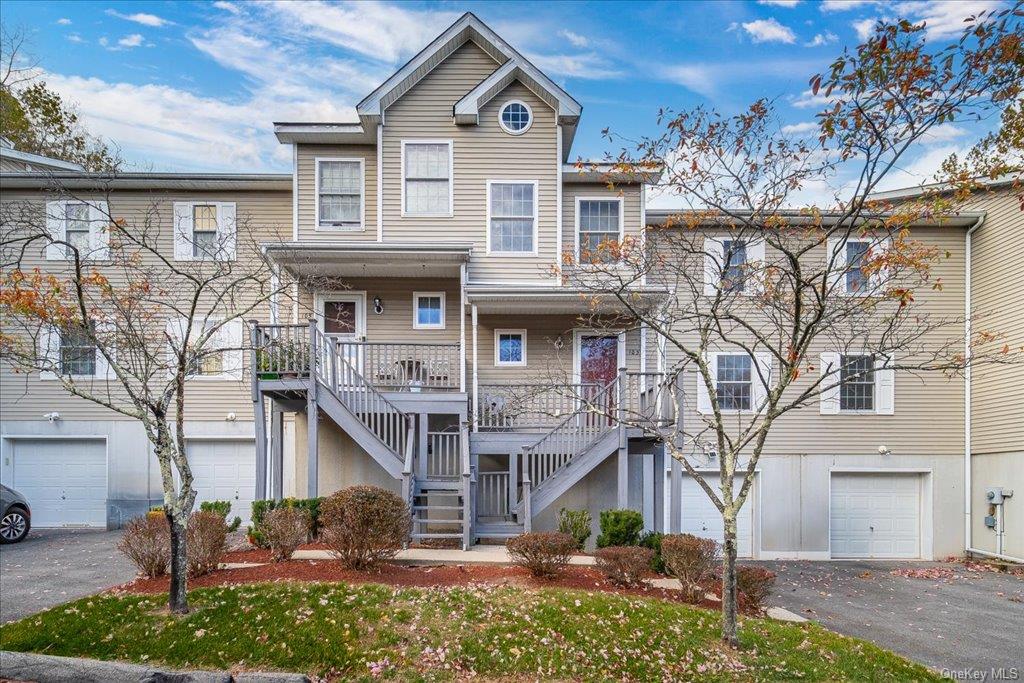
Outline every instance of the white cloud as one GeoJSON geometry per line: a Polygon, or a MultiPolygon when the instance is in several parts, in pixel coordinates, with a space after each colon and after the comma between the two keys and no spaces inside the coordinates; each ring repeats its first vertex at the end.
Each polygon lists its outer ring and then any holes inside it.
{"type": "Polygon", "coordinates": [[[912,16],[915,22],[926,21],[926,31],[928,39],[946,38],[960,35],[965,27],[964,21],[967,17],[1004,6],[1002,0],[923,0],[898,3],[894,8],[896,14],[912,16]]]}
{"type": "Polygon", "coordinates": [[[834,43],[838,41],[838,36],[830,31],[816,34],[812,40],[804,44],[807,47],[815,47],[822,46],[834,43]]]}
{"type": "Polygon", "coordinates": [[[590,44],[590,40],[584,36],[567,29],[563,29],[558,32],[558,35],[565,39],[576,48],[585,48],[590,44]]]}
{"type": "Polygon", "coordinates": [[[819,9],[824,12],[837,11],[845,11],[855,9],[866,6],[877,4],[877,0],[825,0],[819,5],[819,9]]]}
{"type": "Polygon", "coordinates": [[[857,35],[859,40],[864,41],[868,40],[872,34],[877,20],[870,18],[853,22],[851,25],[854,29],[857,35]]]}
{"type": "Polygon", "coordinates": [[[878,191],[881,191],[918,186],[934,182],[943,162],[951,155],[955,153],[961,156],[967,152],[970,147],[960,147],[953,145],[946,145],[939,147],[929,147],[912,160],[895,168],[886,175],[879,184],[878,191]]]}
{"type": "Polygon", "coordinates": [[[213,7],[226,11],[236,15],[241,11],[234,3],[223,0],[218,0],[213,3],[213,7]]]}
{"type": "Polygon", "coordinates": [[[951,123],[944,123],[933,127],[926,132],[922,137],[922,144],[933,144],[949,142],[963,137],[968,134],[968,131],[951,123]]]}
{"type": "Polygon", "coordinates": [[[756,60],[741,62],[698,62],[669,65],[658,64],[652,67],[652,73],[658,79],[679,84],[696,93],[708,97],[712,97],[722,92],[738,93],[743,84],[747,84],[768,78],[786,78],[803,73],[809,75],[821,67],[820,61],[811,59],[777,59],[775,60],[756,60]]]}
{"type": "Polygon", "coordinates": [[[563,76],[595,80],[619,78],[623,75],[621,71],[614,68],[603,58],[595,53],[584,53],[576,55],[558,54],[551,55],[527,54],[528,59],[544,72],[550,75],[563,76]]]}
{"type": "Polygon", "coordinates": [[[819,124],[816,122],[799,122],[801,123],[786,125],[781,128],[781,133],[788,135],[801,136],[816,132],[819,130],[819,124]]]}
{"type": "Polygon", "coordinates": [[[76,43],[80,43],[84,42],[81,36],[77,33],[71,33],[66,36],[66,38],[69,42],[76,43]]]}
{"type": "Polygon", "coordinates": [[[113,9],[109,9],[104,13],[118,18],[151,27],[159,28],[174,23],[159,16],[152,14],[142,12],[130,14],[123,14],[113,9]]]}
{"type": "Polygon", "coordinates": [[[790,104],[796,108],[802,108],[823,107],[831,103],[831,99],[827,97],[821,92],[816,95],[809,89],[804,91],[799,95],[790,97],[790,104]]]}
{"type": "Polygon", "coordinates": [[[705,96],[711,96],[716,93],[717,80],[714,76],[713,69],[705,65],[672,65],[661,68],[661,77],[665,80],[676,83],[698,94],[705,96]]]}
{"type": "Polygon", "coordinates": [[[128,49],[134,48],[140,46],[143,41],[143,36],[140,34],[129,34],[118,40],[118,46],[128,49]]]}
{"type": "Polygon", "coordinates": [[[56,23],[59,25],[71,25],[72,21],[68,18],[59,18],[56,23]]]}
{"type": "Polygon", "coordinates": [[[758,0],[758,4],[790,8],[796,7],[799,4],[800,0],[758,0]]]}
{"type": "Polygon", "coordinates": [[[294,34],[318,39],[388,63],[394,63],[419,51],[461,15],[452,12],[414,10],[373,1],[361,2],[345,5],[333,5],[319,0],[306,2],[274,1],[262,7],[284,22],[277,28],[294,34]]]}
{"type": "Polygon", "coordinates": [[[769,18],[742,23],[742,27],[751,37],[755,43],[770,42],[794,43],[796,39],[795,35],[790,28],[780,23],[773,18],[769,18]]]}
{"type": "Polygon", "coordinates": [[[109,43],[107,36],[103,36],[98,39],[99,46],[100,45],[106,47],[109,43]]]}

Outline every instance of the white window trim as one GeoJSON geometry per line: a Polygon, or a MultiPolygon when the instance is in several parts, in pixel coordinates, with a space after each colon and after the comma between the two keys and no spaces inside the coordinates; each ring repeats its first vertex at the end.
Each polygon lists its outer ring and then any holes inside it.
{"type": "MultiPolygon", "coordinates": [[[[764,407],[758,408],[766,399],[768,388],[760,381],[763,373],[770,386],[774,364],[771,354],[767,352],[755,352],[751,357],[751,409],[729,409],[719,408],[719,412],[724,415],[756,415],[764,412],[764,407]],[[761,368],[759,373],[757,365],[761,368]]],[[[697,412],[703,414],[713,414],[713,409],[710,403],[710,398],[703,380],[699,373],[695,373],[697,385],[697,412]]],[[[705,354],[705,359],[709,364],[717,394],[717,359],[721,356],[743,356],[748,355],[744,350],[733,351],[710,351],[705,354]]]]}
{"type": "Polygon", "coordinates": [[[415,291],[412,296],[413,304],[413,313],[412,315],[413,329],[420,330],[444,330],[446,326],[446,293],[442,291],[429,292],[423,291],[415,291]],[[440,324],[423,324],[418,322],[418,309],[419,299],[425,297],[440,297],[440,324]]]}
{"type": "Polygon", "coordinates": [[[317,322],[317,328],[324,334],[325,322],[323,308],[324,304],[330,302],[354,302],[356,306],[356,329],[353,337],[359,340],[366,340],[366,290],[342,290],[338,291],[322,291],[314,294],[314,317],[317,322]]]}
{"type": "MultiPolygon", "coordinates": [[[[705,257],[704,266],[704,295],[713,297],[718,293],[722,283],[721,279],[724,256],[724,242],[738,240],[738,236],[728,233],[709,233],[704,235],[703,248],[705,257]]],[[[746,263],[765,262],[765,239],[742,237],[746,242],[746,263]]],[[[763,283],[758,281],[738,292],[729,292],[730,295],[743,296],[751,296],[760,293],[763,288],[763,283]]]]}
{"type": "MultiPolygon", "coordinates": [[[[194,374],[186,376],[186,382],[209,382],[238,381],[242,379],[244,366],[245,325],[241,319],[235,318],[226,321],[222,318],[210,318],[205,321],[213,325],[221,325],[206,344],[218,344],[217,348],[222,355],[222,372],[208,375],[194,374]],[[232,339],[225,340],[224,336],[238,333],[237,348],[231,348],[236,340],[232,339]]],[[[173,333],[174,319],[167,322],[167,333],[170,337],[173,333]]],[[[188,322],[186,318],[178,318],[178,324],[183,326],[188,322]]],[[[168,346],[167,352],[169,357],[174,353],[174,347],[168,346]]],[[[193,320],[193,326],[202,325],[204,320],[193,320]]],[[[173,369],[169,368],[169,374],[173,374],[173,369]]]]}
{"type": "Polygon", "coordinates": [[[494,367],[527,367],[527,329],[512,329],[508,328],[500,329],[494,329],[494,367]],[[522,357],[521,361],[512,362],[508,361],[501,361],[500,356],[499,341],[502,334],[510,335],[515,334],[521,335],[522,341],[522,357]]]}
{"type": "MultiPolygon", "coordinates": [[[[47,231],[53,240],[63,242],[67,240],[67,205],[72,204],[83,204],[88,207],[89,239],[88,252],[82,255],[82,261],[109,261],[109,213],[108,204],[105,200],[67,199],[47,202],[45,206],[47,231]]],[[[65,244],[48,244],[45,250],[45,261],[72,261],[73,257],[67,254],[65,244]]]]}
{"type": "Polygon", "coordinates": [[[626,354],[625,331],[620,329],[606,330],[600,330],[593,328],[575,328],[573,332],[573,384],[582,384],[581,354],[582,344],[582,338],[586,336],[596,336],[617,337],[617,370],[626,366],[626,354]]]}
{"type": "Polygon", "coordinates": [[[580,206],[583,201],[614,201],[618,203],[619,209],[618,231],[619,235],[618,241],[621,245],[624,240],[624,202],[622,197],[599,196],[593,195],[575,196],[574,234],[575,246],[574,251],[576,263],[580,263],[580,250],[581,246],[580,235],[580,206]]]}
{"type": "Polygon", "coordinates": [[[846,296],[863,297],[872,296],[875,289],[885,277],[884,271],[872,275],[868,291],[860,292],[848,292],[847,287],[847,269],[849,265],[846,254],[846,245],[850,243],[866,244],[874,251],[885,251],[889,249],[889,238],[881,239],[869,235],[865,236],[851,236],[847,238],[831,239],[827,240],[827,256],[833,260],[833,267],[830,273],[830,278],[839,294],[846,296]],[[839,254],[841,248],[843,253],[839,254]]]}
{"type": "Polygon", "coordinates": [[[365,190],[366,181],[365,172],[365,159],[360,157],[314,157],[314,166],[315,193],[314,197],[315,203],[314,209],[315,213],[314,231],[321,232],[357,232],[365,230],[366,195],[365,190]],[[320,226],[320,166],[322,162],[341,162],[358,163],[360,180],[360,214],[358,226],[320,226]]]}
{"type": "Polygon", "coordinates": [[[401,144],[401,152],[400,215],[404,218],[408,217],[415,218],[428,217],[426,218],[454,217],[454,139],[402,139],[401,144]],[[447,144],[449,151],[449,174],[448,178],[449,190],[449,211],[445,213],[407,213],[405,200],[406,190],[406,145],[411,145],[425,144],[447,144]]]}
{"type": "MultiPolygon", "coordinates": [[[[41,370],[39,374],[39,380],[59,380],[66,377],[73,381],[82,381],[98,379],[109,379],[112,374],[106,360],[97,345],[94,349],[94,374],[72,374],[68,375],[55,373],[49,370],[41,370]]],[[[61,341],[60,337],[61,331],[57,326],[48,325],[40,331],[40,355],[58,368],[60,367],[61,341]],[[56,343],[52,343],[55,337],[56,343]]],[[[112,327],[109,322],[100,323],[108,328],[112,327]]]]}
{"type": "Polygon", "coordinates": [[[497,112],[497,117],[500,128],[506,133],[510,135],[517,136],[522,135],[529,131],[533,124],[534,118],[532,107],[524,101],[516,99],[511,99],[502,103],[497,112]],[[518,131],[507,128],[503,121],[502,115],[505,108],[512,104],[519,104],[526,108],[529,115],[529,120],[527,126],[518,131]]]}
{"type": "Polygon", "coordinates": [[[885,366],[891,365],[891,355],[865,352],[857,353],[828,352],[819,354],[820,373],[823,377],[822,381],[828,388],[819,393],[819,412],[823,415],[893,415],[895,406],[895,371],[885,366]],[[874,410],[845,410],[841,408],[841,364],[843,355],[850,356],[875,356],[874,371],[874,393],[873,398],[874,410]]]}
{"type": "Polygon", "coordinates": [[[539,236],[539,180],[521,179],[486,179],[486,228],[485,232],[486,252],[487,256],[510,257],[537,256],[539,252],[538,240],[539,236]],[[528,184],[533,186],[533,232],[532,239],[533,251],[492,251],[491,246],[491,189],[493,185],[501,185],[503,184],[528,184]]]}
{"type": "Polygon", "coordinates": [[[194,200],[176,201],[172,203],[172,233],[174,244],[174,260],[181,262],[220,261],[234,261],[237,257],[237,208],[235,202],[214,200],[194,200]],[[195,206],[216,206],[216,215],[218,240],[223,240],[222,246],[223,258],[194,257],[194,229],[193,218],[195,206]],[[179,215],[182,210],[187,212],[189,230],[186,236],[179,223],[179,215]],[[230,215],[230,225],[225,217],[225,209],[230,215]],[[181,235],[188,238],[184,241],[180,240],[181,235]]]}

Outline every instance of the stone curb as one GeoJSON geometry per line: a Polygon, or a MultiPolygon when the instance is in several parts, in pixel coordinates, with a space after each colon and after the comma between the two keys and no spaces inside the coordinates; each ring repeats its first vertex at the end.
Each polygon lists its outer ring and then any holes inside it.
{"type": "Polygon", "coordinates": [[[304,674],[244,672],[236,674],[208,671],[167,671],[135,664],[7,651],[0,651],[0,679],[41,683],[62,683],[69,681],[84,683],[308,683],[309,679],[304,674]]]}

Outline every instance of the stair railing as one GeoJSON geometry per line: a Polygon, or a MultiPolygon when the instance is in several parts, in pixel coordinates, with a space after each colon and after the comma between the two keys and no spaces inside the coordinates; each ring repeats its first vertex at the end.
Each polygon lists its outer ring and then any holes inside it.
{"type": "Polygon", "coordinates": [[[611,430],[617,428],[616,414],[620,403],[620,377],[616,378],[590,395],[581,397],[581,405],[576,411],[569,415],[537,442],[522,448],[524,501],[528,498],[527,492],[531,487],[535,490],[611,430]]]}
{"type": "Polygon", "coordinates": [[[404,461],[410,447],[416,440],[410,436],[408,425],[411,418],[391,402],[358,372],[351,357],[346,354],[337,340],[316,330],[312,346],[316,378],[325,386],[398,458],[404,461]]]}
{"type": "Polygon", "coordinates": [[[414,516],[415,477],[414,472],[415,441],[415,421],[412,415],[406,415],[406,441],[404,457],[404,464],[402,474],[402,495],[410,511],[410,515],[414,516]]]}

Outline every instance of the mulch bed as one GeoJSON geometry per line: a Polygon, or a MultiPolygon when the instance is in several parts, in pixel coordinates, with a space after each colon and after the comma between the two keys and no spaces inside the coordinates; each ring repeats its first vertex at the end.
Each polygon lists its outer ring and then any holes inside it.
{"type": "MultiPolygon", "coordinates": [[[[422,587],[474,585],[514,586],[526,588],[558,588],[599,591],[664,599],[676,602],[684,602],[682,591],[649,587],[626,588],[614,585],[593,568],[570,565],[554,581],[535,579],[524,568],[498,565],[464,565],[408,566],[386,563],[374,571],[360,571],[345,569],[337,560],[294,560],[251,567],[219,570],[188,581],[191,588],[282,581],[304,581],[362,583],[375,583],[405,587],[422,587]]],[[[152,594],[166,592],[169,588],[168,576],[152,579],[140,579],[109,589],[115,593],[152,594]]],[[[230,553],[225,562],[269,561],[269,551],[254,550],[230,553]]],[[[716,610],[720,608],[720,602],[705,600],[698,606],[716,610]]],[[[708,592],[718,595],[719,587],[708,585],[708,592]]]]}

